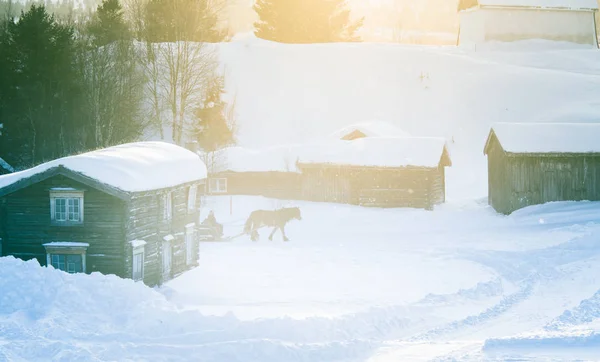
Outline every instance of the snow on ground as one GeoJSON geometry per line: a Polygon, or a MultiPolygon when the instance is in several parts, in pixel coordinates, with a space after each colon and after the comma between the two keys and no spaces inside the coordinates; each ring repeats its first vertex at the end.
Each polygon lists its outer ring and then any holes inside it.
{"type": "Polygon", "coordinates": [[[299,206],[304,220],[291,222],[286,230],[291,242],[282,242],[279,234],[270,242],[264,229],[260,242],[252,243],[245,235],[230,242],[201,243],[198,267],[156,289],[112,276],[68,274],[8,257],[0,258],[0,361],[88,360],[299,361],[485,360],[524,356],[534,359],[549,352],[539,344],[557,342],[562,354],[574,345],[600,349],[595,333],[600,333],[600,248],[598,244],[600,202],[555,203],[524,209],[510,216],[497,215],[484,202],[454,203],[441,206],[432,212],[407,209],[371,209],[354,206],[273,200],[257,197],[225,196],[205,198],[203,212],[213,210],[229,236],[239,233],[250,210],[299,206]],[[535,337],[543,342],[530,342],[535,337]]]}

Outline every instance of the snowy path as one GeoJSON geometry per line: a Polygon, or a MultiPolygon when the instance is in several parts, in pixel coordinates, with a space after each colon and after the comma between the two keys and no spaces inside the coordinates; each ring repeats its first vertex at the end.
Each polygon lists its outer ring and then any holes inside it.
{"type": "MultiPolygon", "coordinates": [[[[600,249],[596,244],[600,231],[596,214],[600,206],[595,203],[566,203],[529,208],[510,217],[498,216],[479,203],[460,208],[448,204],[432,213],[411,210],[361,210],[343,206],[329,206],[301,203],[304,214],[303,223],[291,225],[289,234],[295,236],[291,244],[263,241],[254,245],[247,240],[203,246],[204,261],[198,269],[169,284],[172,301],[182,306],[210,314],[221,315],[232,312],[243,320],[269,320],[282,317],[299,319],[293,324],[302,331],[307,319],[329,317],[335,329],[343,325],[344,333],[317,334],[310,341],[350,339],[382,342],[373,358],[377,361],[393,360],[424,348],[438,351],[427,358],[457,355],[468,359],[468,353],[481,350],[484,340],[541,328],[565,311],[594,294],[600,287],[595,260],[600,258],[600,249]],[[370,224],[368,236],[364,231],[363,223],[370,224]],[[211,280],[210,275],[220,276],[211,280]]],[[[244,214],[257,205],[278,207],[266,200],[238,200],[240,214],[244,214]]],[[[214,202],[213,207],[224,216],[228,214],[218,207],[226,202],[214,202]]],[[[325,323],[322,330],[333,328],[325,323]]]]}

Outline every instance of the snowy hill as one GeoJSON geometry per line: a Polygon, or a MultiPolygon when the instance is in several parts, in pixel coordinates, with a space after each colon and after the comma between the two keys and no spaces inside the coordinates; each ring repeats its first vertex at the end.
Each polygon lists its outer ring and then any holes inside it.
{"type": "Polygon", "coordinates": [[[543,48],[536,47],[537,42],[528,42],[510,47],[475,52],[453,47],[430,47],[359,43],[355,44],[288,45],[262,41],[249,35],[219,46],[222,63],[228,76],[228,93],[237,95],[237,111],[241,127],[240,141],[243,145],[254,146],[275,143],[294,143],[329,134],[343,126],[375,118],[392,122],[414,136],[455,136],[458,142],[472,144],[480,152],[488,128],[493,122],[506,121],[573,120],[586,121],[591,119],[590,115],[599,112],[600,52],[575,46],[543,48]]]}
{"type": "Polygon", "coordinates": [[[248,34],[238,36],[231,42],[218,45],[221,61],[227,77],[227,90],[230,97],[236,96],[240,145],[257,148],[279,144],[300,143],[324,137],[345,126],[372,119],[388,121],[415,136],[440,136],[456,143],[450,143],[454,166],[448,173],[448,195],[449,199],[483,197],[487,194],[485,164],[482,149],[491,124],[497,122],[591,122],[600,120],[600,51],[574,45],[533,41],[509,45],[498,45],[476,50],[451,47],[410,46],[394,44],[336,44],[290,45],[267,42],[248,34]]]}

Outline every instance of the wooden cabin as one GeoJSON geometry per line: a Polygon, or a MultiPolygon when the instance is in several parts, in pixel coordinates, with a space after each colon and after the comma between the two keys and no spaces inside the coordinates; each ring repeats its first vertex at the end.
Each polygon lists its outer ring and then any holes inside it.
{"type": "Polygon", "coordinates": [[[491,128],[484,150],[488,160],[488,202],[498,213],[509,214],[523,207],[557,201],[600,200],[600,141],[600,123],[497,123],[491,128]]]}
{"type": "Polygon", "coordinates": [[[52,161],[21,172],[0,176],[0,224],[1,256],[11,255],[26,260],[36,258],[41,265],[47,265],[71,273],[87,273],[98,272],[141,281],[151,286],[160,284],[197,265],[198,255],[198,242],[195,230],[199,218],[200,192],[205,186],[206,168],[199,156],[181,147],[161,142],[141,142],[117,146],[52,161]]]}
{"type": "Polygon", "coordinates": [[[296,158],[294,154],[295,146],[275,147],[263,150],[252,150],[240,147],[232,147],[224,149],[215,154],[206,162],[209,166],[208,193],[212,195],[251,195],[282,199],[297,199],[301,193],[301,176],[295,165],[296,158]]]}
{"type": "Polygon", "coordinates": [[[435,205],[445,202],[445,167],[451,166],[451,160],[444,140],[437,138],[386,138],[373,137],[357,139],[352,141],[339,141],[317,147],[310,152],[305,152],[299,157],[298,166],[302,173],[302,184],[303,200],[340,203],[374,207],[411,207],[431,210],[435,205]]]}

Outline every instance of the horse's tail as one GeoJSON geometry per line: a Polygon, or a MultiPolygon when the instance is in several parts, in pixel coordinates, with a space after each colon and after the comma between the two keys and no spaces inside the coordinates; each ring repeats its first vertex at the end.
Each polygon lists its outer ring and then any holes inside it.
{"type": "Polygon", "coordinates": [[[252,213],[247,220],[245,224],[244,231],[245,234],[249,234],[251,231],[253,224],[253,213],[252,213]]]}

